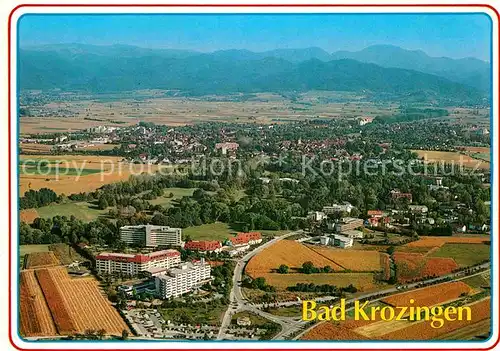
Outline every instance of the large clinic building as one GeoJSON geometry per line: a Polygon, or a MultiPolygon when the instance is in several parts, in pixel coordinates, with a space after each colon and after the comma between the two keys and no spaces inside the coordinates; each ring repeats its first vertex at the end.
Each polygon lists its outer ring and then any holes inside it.
{"type": "Polygon", "coordinates": [[[167,299],[171,297],[176,297],[192,291],[197,288],[210,281],[211,277],[210,273],[211,269],[210,265],[202,259],[198,262],[184,262],[178,267],[170,269],[163,274],[157,275],[155,278],[156,292],[159,298],[163,299],[167,299]]]}
{"type": "Polygon", "coordinates": [[[137,245],[148,247],[167,246],[182,246],[182,229],[178,228],[172,228],[168,226],[157,226],[147,224],[149,225],[125,226],[120,228],[120,240],[128,244],[137,245]]]}
{"type": "Polygon", "coordinates": [[[139,273],[154,268],[172,268],[181,264],[181,256],[178,250],[168,250],[157,251],[147,254],[135,254],[113,253],[102,253],[96,256],[96,270],[100,273],[119,273],[130,276],[135,276],[139,273]]]}

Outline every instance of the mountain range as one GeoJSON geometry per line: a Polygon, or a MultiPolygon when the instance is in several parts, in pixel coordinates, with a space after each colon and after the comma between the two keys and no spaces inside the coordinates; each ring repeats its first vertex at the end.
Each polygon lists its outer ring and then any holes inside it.
{"type": "Polygon", "coordinates": [[[404,95],[417,95],[432,98],[474,99],[486,96],[490,86],[490,63],[474,58],[454,59],[443,57],[431,57],[421,51],[412,51],[389,45],[372,46],[357,52],[340,51],[329,53],[320,48],[290,49],[280,49],[263,52],[254,52],[246,50],[222,50],[206,53],[186,50],[164,49],[150,49],[126,45],[99,46],[82,44],[58,44],[21,48],[19,54],[19,76],[22,89],[52,89],[81,90],[97,92],[120,91],[155,88],[160,89],[176,89],[196,94],[273,91],[277,92],[317,90],[358,91],[404,95]]]}

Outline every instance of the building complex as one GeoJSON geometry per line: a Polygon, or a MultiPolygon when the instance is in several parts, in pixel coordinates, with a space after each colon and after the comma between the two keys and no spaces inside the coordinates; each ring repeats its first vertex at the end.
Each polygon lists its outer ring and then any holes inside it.
{"type": "Polygon", "coordinates": [[[128,244],[150,247],[165,246],[182,246],[182,229],[178,228],[172,228],[168,226],[157,226],[147,224],[149,225],[125,226],[120,228],[120,239],[124,242],[128,244]]]}
{"type": "Polygon", "coordinates": [[[162,299],[167,299],[171,297],[176,297],[192,291],[197,288],[210,281],[211,277],[210,275],[211,271],[210,265],[202,259],[198,262],[186,262],[179,266],[179,267],[166,270],[164,274],[160,274],[155,276],[156,295],[162,299]]]}
{"type": "Polygon", "coordinates": [[[96,270],[100,273],[119,273],[130,276],[134,276],[141,272],[143,272],[153,268],[171,268],[177,266],[181,263],[181,257],[179,251],[175,250],[163,250],[147,254],[135,254],[113,253],[102,253],[96,256],[96,270]]]}

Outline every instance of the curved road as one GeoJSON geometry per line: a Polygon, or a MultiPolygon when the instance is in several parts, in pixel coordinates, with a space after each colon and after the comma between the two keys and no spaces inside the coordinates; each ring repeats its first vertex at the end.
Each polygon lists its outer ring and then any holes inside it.
{"type": "Polygon", "coordinates": [[[282,317],[270,314],[258,309],[258,308],[251,306],[242,294],[241,285],[244,268],[247,262],[254,256],[263,250],[279,241],[294,235],[304,233],[300,229],[299,231],[291,232],[273,239],[258,247],[247,254],[237,261],[233,276],[233,287],[230,293],[229,302],[230,300],[229,306],[224,316],[218,333],[217,340],[221,340],[224,339],[225,333],[230,323],[232,315],[245,310],[253,312],[281,325],[282,329],[293,320],[286,317],[282,317]],[[285,321],[290,319],[290,322],[285,321]]]}

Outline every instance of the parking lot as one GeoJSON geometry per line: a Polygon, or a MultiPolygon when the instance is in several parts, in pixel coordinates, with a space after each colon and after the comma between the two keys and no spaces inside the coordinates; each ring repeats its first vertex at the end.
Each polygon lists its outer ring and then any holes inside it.
{"type": "MultiPolygon", "coordinates": [[[[217,337],[219,328],[215,326],[201,325],[196,326],[192,325],[174,324],[169,321],[165,321],[161,314],[155,309],[130,309],[122,312],[136,333],[138,337],[144,338],[165,339],[209,340],[217,337]]],[[[226,339],[231,340],[259,340],[260,336],[265,333],[264,329],[231,325],[226,334],[226,339]]]]}

